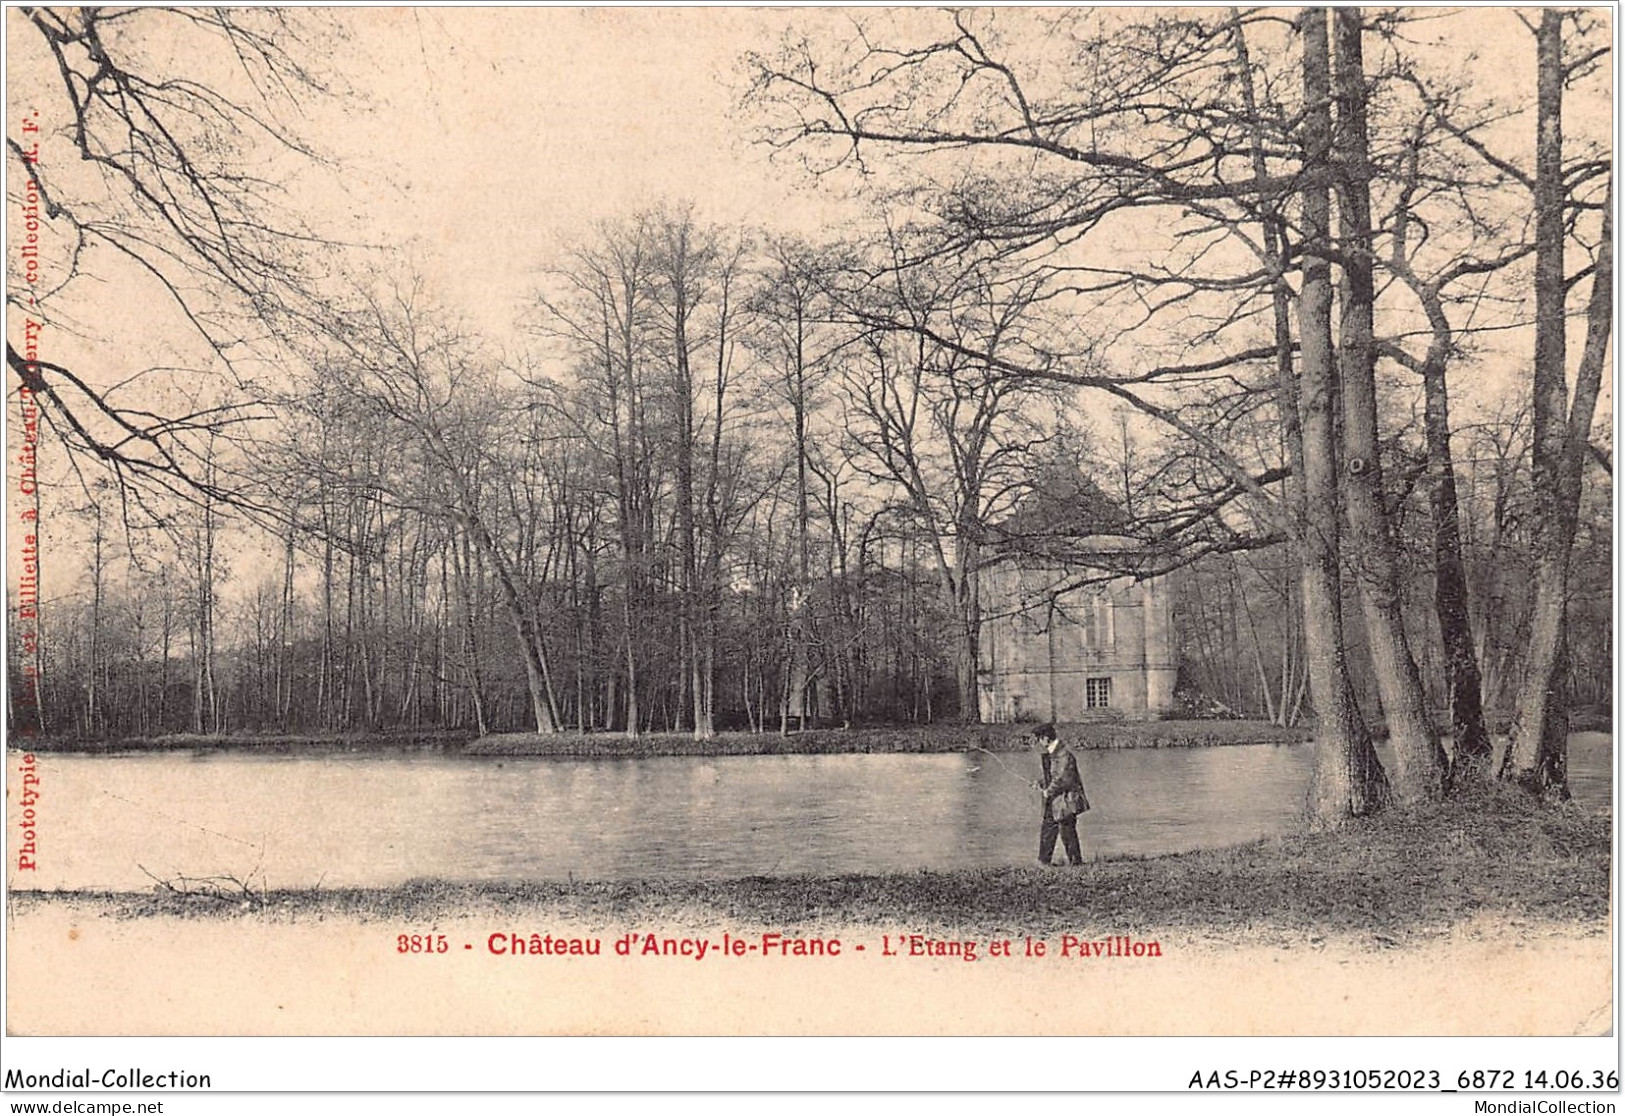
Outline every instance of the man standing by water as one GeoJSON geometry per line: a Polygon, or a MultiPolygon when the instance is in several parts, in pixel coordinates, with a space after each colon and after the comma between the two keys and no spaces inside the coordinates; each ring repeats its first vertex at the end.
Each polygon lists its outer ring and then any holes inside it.
{"type": "Polygon", "coordinates": [[[1040,834],[1039,862],[1044,865],[1050,865],[1057,837],[1061,838],[1071,867],[1082,863],[1080,843],[1076,826],[1077,817],[1089,808],[1074,754],[1070,750],[1062,749],[1053,722],[1036,726],[1032,734],[1041,749],[1040,758],[1042,776],[1039,788],[1043,795],[1043,815],[1040,834]]]}

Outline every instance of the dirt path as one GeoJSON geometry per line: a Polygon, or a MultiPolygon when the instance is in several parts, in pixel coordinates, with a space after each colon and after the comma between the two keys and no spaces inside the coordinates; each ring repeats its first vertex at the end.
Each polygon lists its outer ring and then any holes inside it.
{"type": "Polygon", "coordinates": [[[1566,1035],[1602,1033],[1609,1026],[1612,978],[1610,945],[1605,935],[1481,923],[1412,947],[1335,941],[1296,947],[1195,940],[1140,931],[1125,939],[1098,925],[1080,929],[1074,942],[1050,934],[1044,957],[1030,956],[1020,936],[1005,948],[988,941],[909,940],[910,926],[866,929],[774,940],[764,927],[571,925],[543,906],[408,925],[330,915],[257,913],[228,918],[109,918],[94,900],[35,903],[13,913],[8,927],[10,1020],[14,1033],[39,1035],[664,1034],[1566,1035]],[[599,948],[597,956],[528,952],[562,943],[599,948]],[[443,934],[446,952],[399,952],[403,933],[437,948],[443,934]]]}

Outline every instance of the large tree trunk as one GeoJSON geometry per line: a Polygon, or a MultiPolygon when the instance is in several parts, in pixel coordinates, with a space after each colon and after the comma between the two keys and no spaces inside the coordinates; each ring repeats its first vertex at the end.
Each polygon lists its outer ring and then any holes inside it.
{"type": "Polygon", "coordinates": [[[1532,484],[1538,514],[1532,531],[1535,554],[1533,597],[1525,676],[1518,693],[1511,739],[1500,774],[1540,793],[1567,798],[1566,760],[1567,744],[1565,637],[1570,555],[1578,518],[1581,473],[1611,332],[1612,266],[1612,210],[1606,207],[1587,315],[1587,334],[1570,410],[1566,372],[1565,192],[1562,161],[1563,13],[1546,9],[1537,33],[1537,135],[1535,193],[1535,349],[1533,375],[1532,484]]]}
{"type": "MultiPolygon", "coordinates": [[[[1460,514],[1451,438],[1447,370],[1456,335],[1444,306],[1440,281],[1425,282],[1411,269],[1406,243],[1411,217],[1403,207],[1395,219],[1392,235],[1392,269],[1414,292],[1429,322],[1431,336],[1425,356],[1416,367],[1424,386],[1424,428],[1434,564],[1434,603],[1443,649],[1454,748],[1448,778],[1451,787],[1488,776],[1493,748],[1483,712],[1485,690],[1471,619],[1471,599],[1460,528],[1460,514]]],[[[1417,188],[1417,154],[1413,151],[1407,158],[1404,186],[1407,191],[1417,188]]]]}
{"type": "Polygon", "coordinates": [[[959,720],[964,723],[978,723],[981,719],[978,686],[980,647],[979,625],[973,617],[975,605],[967,604],[962,620],[958,652],[956,658],[956,683],[959,705],[959,720]]]}
{"type": "Polygon", "coordinates": [[[549,665],[544,647],[512,571],[483,522],[465,506],[462,516],[466,530],[491,562],[521,650],[524,662],[535,730],[538,734],[550,734],[560,731],[549,665]]]}
{"type": "Polygon", "coordinates": [[[1587,315],[1587,335],[1570,410],[1566,378],[1564,227],[1561,109],[1563,76],[1560,14],[1545,12],[1538,34],[1538,99],[1536,201],[1536,327],[1533,408],[1532,485],[1541,515],[1534,527],[1535,579],[1525,678],[1518,695],[1512,739],[1500,773],[1538,791],[1567,798],[1566,763],[1567,708],[1565,647],[1570,553],[1576,529],[1583,462],[1611,331],[1612,265],[1612,212],[1605,206],[1601,240],[1587,315]]]}
{"type": "Polygon", "coordinates": [[[1303,280],[1300,298],[1301,371],[1298,394],[1303,473],[1303,598],[1310,687],[1317,717],[1317,749],[1308,805],[1313,823],[1324,828],[1380,810],[1390,796],[1387,781],[1354,698],[1348,676],[1340,603],[1337,449],[1334,412],[1337,388],[1331,332],[1332,292],[1329,261],[1324,254],[1330,233],[1330,203],[1324,179],[1330,142],[1330,80],[1325,9],[1309,9],[1302,16],[1307,182],[1303,192],[1303,280]]]}
{"type": "Polygon", "coordinates": [[[1488,774],[1492,748],[1483,712],[1482,683],[1469,615],[1469,591],[1460,535],[1458,499],[1449,430],[1448,404],[1442,360],[1436,367],[1431,360],[1424,374],[1424,420],[1428,451],[1435,573],[1435,607],[1444,648],[1454,750],[1450,779],[1453,784],[1488,774]]]}
{"type": "Polygon", "coordinates": [[[1541,510],[1533,525],[1534,581],[1525,677],[1517,695],[1511,741],[1500,771],[1503,777],[1515,778],[1538,791],[1550,789],[1567,794],[1560,777],[1565,740],[1548,738],[1549,705],[1561,703],[1562,679],[1557,669],[1567,601],[1568,553],[1573,531],[1573,518],[1565,515],[1559,499],[1562,444],[1566,439],[1567,400],[1565,314],[1566,306],[1562,158],[1562,13],[1547,9],[1537,32],[1537,136],[1534,210],[1536,245],[1535,272],[1535,348],[1533,370],[1532,484],[1535,507],[1541,510]]]}
{"type": "Polygon", "coordinates": [[[1444,651],[1454,749],[1449,778],[1452,785],[1487,776],[1493,750],[1483,712],[1483,687],[1469,613],[1469,592],[1461,542],[1456,480],[1451,447],[1445,369],[1449,344],[1448,327],[1442,336],[1437,331],[1423,367],[1424,395],[1424,424],[1427,448],[1435,575],[1434,600],[1444,651]]]}
{"type": "Polygon", "coordinates": [[[1395,760],[1394,790],[1401,802],[1418,802],[1442,795],[1446,765],[1444,753],[1428,721],[1420,675],[1406,637],[1397,574],[1397,554],[1384,503],[1378,443],[1373,335],[1374,281],[1370,220],[1368,135],[1360,8],[1337,8],[1333,18],[1338,124],[1334,146],[1342,251],[1341,313],[1338,364],[1343,408],[1344,490],[1352,554],[1351,566],[1358,579],[1369,647],[1395,760]]]}

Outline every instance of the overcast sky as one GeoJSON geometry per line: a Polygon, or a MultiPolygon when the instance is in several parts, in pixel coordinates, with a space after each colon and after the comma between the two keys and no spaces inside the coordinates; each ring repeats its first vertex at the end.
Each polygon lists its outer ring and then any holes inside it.
{"type": "Polygon", "coordinates": [[[596,221],[620,218],[663,200],[691,200],[705,219],[812,231],[841,199],[819,192],[790,159],[771,166],[766,146],[752,143],[736,113],[743,53],[773,45],[786,23],[786,13],[739,9],[504,9],[363,10],[340,13],[354,27],[356,52],[344,64],[369,111],[338,105],[334,130],[314,137],[351,167],[346,176],[354,205],[381,234],[410,239],[424,257],[445,263],[446,296],[491,322],[531,287],[533,270],[554,260],[563,245],[589,237],[596,221]]]}
{"type": "MultiPolygon", "coordinates": [[[[750,50],[772,51],[789,28],[827,42],[850,38],[850,9],[660,8],[319,8],[309,18],[335,24],[346,32],[302,51],[353,94],[310,101],[295,128],[332,159],[334,170],[305,177],[312,190],[299,200],[323,231],[371,243],[408,248],[445,301],[470,316],[503,344],[510,340],[516,308],[565,246],[590,238],[596,221],[622,218],[659,201],[694,201],[701,218],[813,233],[854,215],[847,179],[814,181],[791,156],[773,160],[738,104],[746,79],[741,57],[750,50]]],[[[1406,34],[1438,43],[1438,57],[1458,60],[1478,88],[1533,86],[1533,40],[1509,9],[1437,10],[1437,18],[1410,26],[1406,34]]],[[[156,41],[145,45],[162,70],[209,75],[209,62],[156,41]]],[[[36,81],[49,91],[55,75],[17,67],[7,81],[15,112],[36,81]]],[[[890,16],[871,9],[861,16],[932,27],[944,17],[931,9],[890,16]]],[[[44,58],[36,37],[24,31],[21,48],[44,58]]]]}
{"type": "MultiPolygon", "coordinates": [[[[846,37],[852,15],[825,9],[660,8],[542,9],[538,8],[337,10],[353,36],[332,60],[361,96],[321,106],[314,138],[344,164],[349,205],[362,227],[388,243],[409,243],[445,300],[484,326],[501,345],[512,337],[515,310],[537,282],[536,271],[558,260],[564,246],[590,238],[595,221],[622,218],[661,200],[693,200],[702,218],[811,233],[855,214],[847,178],[814,182],[791,156],[773,160],[766,145],[753,142],[752,119],[739,108],[745,52],[772,49],[789,28],[824,38],[846,37]]],[[[1406,34],[1435,44],[1440,66],[1459,65],[1477,91],[1533,91],[1533,37],[1504,9],[1438,10],[1436,19],[1412,25],[1406,34]]],[[[1570,133],[1596,132],[1597,121],[1569,120],[1570,133]]],[[[941,17],[935,12],[904,17],[921,24],[941,17]]]]}

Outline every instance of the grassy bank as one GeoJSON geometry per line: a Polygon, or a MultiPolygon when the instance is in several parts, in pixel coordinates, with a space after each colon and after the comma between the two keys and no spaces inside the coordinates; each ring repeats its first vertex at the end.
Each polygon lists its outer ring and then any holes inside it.
{"type": "Polygon", "coordinates": [[[722,880],[475,884],[423,881],[395,888],[192,895],[11,892],[14,911],[53,901],[91,901],[118,917],[341,917],[415,922],[450,916],[556,918],[607,926],[716,922],[790,929],[826,925],[990,933],[1053,933],[1106,923],[1125,933],[1153,930],[1238,940],[1301,941],[1336,935],[1381,947],[1434,936],[1486,916],[1517,931],[1557,927],[1605,933],[1610,901],[1610,819],[1572,806],[1542,807],[1519,793],[1491,786],[1469,797],[1353,824],[1338,832],[1296,835],[1233,848],[1151,858],[1106,859],[1075,869],[1024,867],[988,870],[722,880]]]}
{"type": "MultiPolygon", "coordinates": [[[[613,733],[495,734],[479,738],[467,730],[388,731],[375,733],[295,734],[248,733],[215,735],[179,734],[97,741],[70,737],[12,738],[8,745],[16,752],[97,754],[142,752],[232,750],[273,753],[355,752],[430,749],[457,751],[479,756],[545,756],[587,758],[631,758],[649,756],[711,756],[777,754],[942,753],[976,750],[1013,751],[1025,749],[1030,725],[934,725],[837,729],[811,729],[782,736],[777,733],[726,732],[700,742],[687,733],[647,733],[634,740],[613,733]]],[[[1068,724],[1059,727],[1064,742],[1082,749],[1195,747],[1234,744],[1299,742],[1309,739],[1304,729],[1285,729],[1262,721],[1180,721],[1068,724]]]]}
{"type": "MultiPolygon", "coordinates": [[[[916,753],[951,753],[983,749],[998,752],[1026,750],[1031,725],[941,725],[842,729],[812,729],[783,736],[773,733],[723,733],[703,742],[681,733],[648,733],[634,740],[617,734],[497,734],[478,739],[465,748],[466,754],[490,756],[550,756],[604,758],[785,754],[916,753]]],[[[1231,744],[1300,742],[1309,738],[1306,732],[1257,721],[1164,721],[1144,722],[1065,724],[1058,727],[1063,742],[1080,749],[1199,747],[1231,744]]]]}
{"type": "Polygon", "coordinates": [[[73,737],[24,737],[13,734],[7,742],[10,750],[44,753],[112,754],[116,753],[212,750],[277,753],[361,752],[422,749],[460,750],[476,737],[471,730],[396,730],[374,733],[252,733],[200,734],[182,733],[102,740],[73,737]]]}

